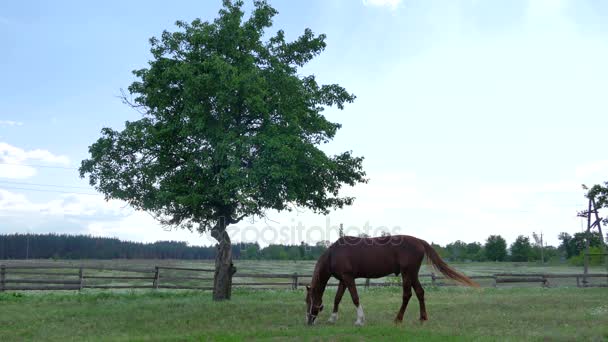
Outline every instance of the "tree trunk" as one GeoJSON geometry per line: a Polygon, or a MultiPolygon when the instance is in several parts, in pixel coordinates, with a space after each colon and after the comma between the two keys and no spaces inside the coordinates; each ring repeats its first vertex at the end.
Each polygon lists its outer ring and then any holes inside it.
{"type": "Polygon", "coordinates": [[[211,235],[218,241],[217,252],[215,262],[214,284],[213,295],[213,300],[218,301],[225,300],[229,300],[231,296],[232,275],[237,271],[232,262],[232,257],[231,242],[228,234],[225,229],[225,225],[219,225],[211,231],[211,235]]]}

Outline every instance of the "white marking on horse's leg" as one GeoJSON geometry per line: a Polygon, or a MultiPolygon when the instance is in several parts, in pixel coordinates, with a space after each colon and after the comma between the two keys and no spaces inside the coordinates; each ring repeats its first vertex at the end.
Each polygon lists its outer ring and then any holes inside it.
{"type": "Polygon", "coordinates": [[[329,316],[328,322],[333,323],[335,323],[337,321],[338,317],[338,313],[336,312],[332,312],[330,318],[329,316]]]}
{"type": "Polygon", "coordinates": [[[357,319],[355,323],[355,325],[361,326],[364,324],[365,318],[365,317],[362,306],[360,303],[359,306],[357,308],[357,319]]]}

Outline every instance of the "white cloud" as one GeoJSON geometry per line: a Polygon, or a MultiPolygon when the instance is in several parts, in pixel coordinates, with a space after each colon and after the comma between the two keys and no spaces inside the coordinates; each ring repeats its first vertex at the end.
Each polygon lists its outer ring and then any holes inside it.
{"type": "Polygon", "coordinates": [[[115,237],[125,240],[151,242],[162,240],[173,240],[186,241],[192,244],[214,244],[213,240],[207,235],[203,236],[183,230],[167,231],[147,213],[135,211],[124,202],[116,200],[105,201],[102,196],[89,196],[77,194],[66,194],[50,201],[38,203],[30,200],[24,195],[0,189],[0,233],[13,233],[17,232],[46,233],[87,234],[96,236],[115,237]]]}
{"type": "Polygon", "coordinates": [[[397,9],[400,4],[401,4],[402,0],[363,0],[363,4],[366,6],[383,7],[387,7],[393,10],[397,9]]]}
{"type": "MultiPolygon", "coordinates": [[[[16,121],[10,120],[0,120],[0,126],[22,126],[23,124],[24,123],[16,121]]],[[[1,18],[0,21],[1,23],[1,18]]]]}
{"type": "Polygon", "coordinates": [[[41,162],[53,164],[68,165],[70,159],[66,156],[53,154],[47,150],[40,149],[26,150],[16,147],[4,142],[0,142],[0,170],[0,177],[4,178],[21,179],[32,177],[36,174],[36,169],[28,166],[20,166],[20,164],[26,164],[29,162],[41,162]]]}
{"type": "Polygon", "coordinates": [[[4,189],[0,189],[0,213],[7,215],[17,215],[21,216],[35,213],[48,216],[65,216],[98,217],[102,216],[111,217],[121,217],[129,214],[133,211],[123,202],[115,200],[105,201],[102,196],[92,196],[77,194],[67,194],[61,195],[57,198],[47,202],[39,203],[33,202],[27,199],[26,195],[11,192],[4,189]]]}
{"type": "MultiPolygon", "coordinates": [[[[576,177],[582,180],[587,180],[590,178],[601,177],[605,177],[606,174],[608,174],[608,160],[600,160],[592,162],[586,163],[581,165],[576,168],[575,173],[576,177]]],[[[602,178],[601,181],[607,181],[606,180],[602,178]]],[[[591,185],[590,183],[586,185],[591,185]]]]}

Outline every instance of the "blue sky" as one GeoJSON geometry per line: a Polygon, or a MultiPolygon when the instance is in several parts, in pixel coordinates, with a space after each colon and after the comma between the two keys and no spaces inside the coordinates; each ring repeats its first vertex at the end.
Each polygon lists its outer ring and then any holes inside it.
{"type": "MultiPolygon", "coordinates": [[[[232,229],[234,241],[256,239],[263,243],[335,240],[337,231],[325,228],[342,222],[352,234],[368,228],[372,236],[383,230],[413,235],[442,244],[456,240],[483,241],[489,234],[501,234],[511,243],[517,235],[543,231],[549,243],[556,244],[559,231],[581,231],[581,221],[575,213],[585,205],[580,185],[608,181],[608,160],[602,148],[602,129],[607,125],[608,53],[608,2],[596,0],[428,0],[335,0],[301,1],[270,1],[279,12],[271,32],[282,28],[292,40],[309,27],[316,33],[327,33],[328,48],[301,73],[314,73],[322,83],[339,83],[359,97],[343,111],[327,110],[328,119],[344,124],[334,141],[325,148],[329,154],[345,150],[364,156],[370,182],[344,191],[357,197],[355,205],[323,217],[306,211],[269,214],[269,220],[247,220],[232,229]]],[[[77,175],[76,169],[103,127],[121,128],[125,120],[138,120],[139,114],[121,103],[116,96],[134,80],[130,70],[145,67],[150,57],[148,39],[174,27],[175,20],[214,19],[222,1],[174,1],[169,7],[165,1],[106,1],[97,3],[76,1],[18,1],[0,3],[0,167],[0,233],[23,232],[85,233],[141,241],[176,239],[196,244],[213,242],[208,237],[184,231],[164,231],[146,213],[134,212],[122,202],[106,202],[77,175]]]]}

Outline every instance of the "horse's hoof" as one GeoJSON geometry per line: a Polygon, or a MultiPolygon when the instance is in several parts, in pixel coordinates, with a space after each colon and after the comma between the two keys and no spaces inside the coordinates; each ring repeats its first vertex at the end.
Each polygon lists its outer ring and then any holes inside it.
{"type": "Polygon", "coordinates": [[[337,321],[338,317],[339,316],[335,313],[332,313],[328,320],[329,323],[335,323],[337,321]]]}
{"type": "Polygon", "coordinates": [[[402,322],[403,321],[399,319],[395,319],[394,322],[396,324],[401,324],[402,322]]]}
{"type": "Polygon", "coordinates": [[[362,321],[356,321],[355,324],[355,326],[363,326],[364,324],[364,322],[362,321]]]}

